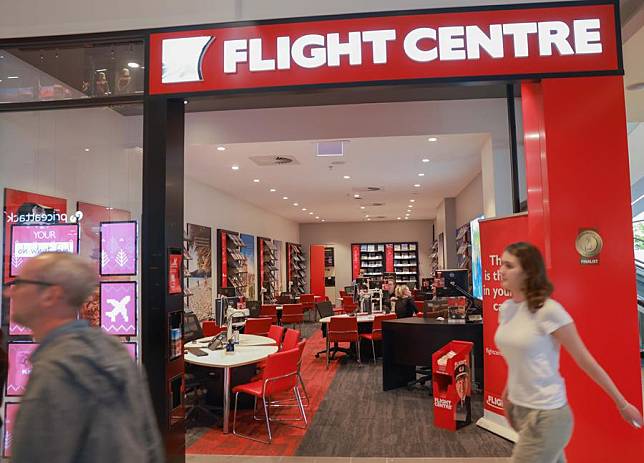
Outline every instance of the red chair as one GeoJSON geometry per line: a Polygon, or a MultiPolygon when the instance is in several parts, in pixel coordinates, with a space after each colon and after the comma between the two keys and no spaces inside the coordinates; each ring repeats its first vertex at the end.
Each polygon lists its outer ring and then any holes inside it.
{"type": "Polygon", "coordinates": [[[339,290],[339,294],[341,298],[342,298],[348,295],[346,291],[342,290],[339,290]]]}
{"type": "Polygon", "coordinates": [[[346,296],[342,297],[342,310],[346,313],[350,313],[354,312],[357,308],[357,304],[353,302],[353,296],[346,296]]]}
{"type": "Polygon", "coordinates": [[[304,321],[304,311],[303,304],[286,304],[282,306],[281,324],[297,324],[301,325],[304,321]]]}
{"type": "Polygon", "coordinates": [[[265,318],[269,318],[271,319],[271,323],[275,324],[278,322],[277,313],[277,305],[271,304],[273,305],[261,305],[259,313],[259,317],[265,318]]]}
{"type": "Polygon", "coordinates": [[[263,336],[268,336],[271,325],[271,319],[267,318],[247,318],[244,327],[244,334],[253,334],[263,336]]]}
{"type": "MultiPolygon", "coordinates": [[[[302,358],[304,350],[306,343],[306,339],[304,339],[296,343],[294,347],[298,349],[300,355],[298,363],[298,369],[297,373],[299,386],[301,386],[306,401],[303,405],[307,408],[310,402],[309,396],[304,384],[301,374],[301,370],[302,358]]],[[[271,402],[271,406],[294,406],[292,398],[287,400],[275,401],[271,402]]],[[[289,331],[296,331],[294,330],[287,330],[283,344],[284,348],[283,350],[290,350],[285,347],[287,344],[287,338],[289,335],[289,331]]],[[[295,333],[299,336],[298,332],[295,333]]]]}
{"type": "Polygon", "coordinates": [[[282,350],[289,350],[297,347],[300,337],[300,331],[295,330],[290,328],[286,330],[282,344],[282,350]]]}
{"type": "Polygon", "coordinates": [[[327,327],[326,346],[327,368],[330,360],[330,343],[333,342],[335,344],[333,350],[333,358],[337,352],[341,350],[348,354],[350,353],[348,349],[341,349],[337,346],[339,342],[343,342],[356,343],[358,363],[361,363],[360,356],[360,350],[358,330],[357,317],[335,316],[331,317],[327,327]]]}
{"type": "Polygon", "coordinates": [[[389,314],[375,315],[371,333],[361,333],[360,336],[362,338],[371,341],[374,363],[376,363],[375,348],[374,341],[382,341],[382,322],[385,320],[394,319],[398,318],[394,312],[389,314]]]}
{"type": "MultiPolygon", "coordinates": [[[[301,294],[299,299],[299,303],[303,306],[303,311],[304,313],[312,311],[314,311],[315,295],[313,294],[301,294]]],[[[314,314],[314,319],[315,317],[315,312],[314,314]]]]}
{"type": "Polygon", "coordinates": [[[225,330],[225,328],[218,326],[216,322],[211,320],[204,320],[202,323],[202,330],[205,338],[206,337],[214,336],[225,330]]]}
{"type": "Polygon", "coordinates": [[[276,394],[293,390],[294,397],[301,414],[301,419],[306,424],[308,423],[298,388],[298,364],[300,356],[300,350],[297,348],[276,353],[267,357],[262,379],[236,386],[233,390],[235,394],[235,403],[233,421],[233,434],[245,438],[263,443],[271,444],[272,436],[270,425],[270,421],[285,421],[270,418],[269,412],[270,398],[276,394]],[[236,419],[239,393],[249,394],[255,398],[255,411],[258,399],[262,399],[268,436],[267,441],[236,432],[236,419]]]}
{"type": "Polygon", "coordinates": [[[277,343],[278,348],[280,348],[282,343],[282,339],[284,334],[284,329],[282,326],[274,325],[270,325],[270,329],[268,330],[268,334],[267,336],[272,339],[277,343]]]}

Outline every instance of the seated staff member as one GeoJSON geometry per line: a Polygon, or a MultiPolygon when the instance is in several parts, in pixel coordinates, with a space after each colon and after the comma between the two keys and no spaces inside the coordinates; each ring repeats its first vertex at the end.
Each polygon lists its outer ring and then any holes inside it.
{"type": "Polygon", "coordinates": [[[389,279],[383,286],[382,295],[382,306],[383,310],[387,313],[391,312],[392,308],[392,304],[395,304],[396,299],[394,295],[395,289],[395,285],[394,280],[389,279]]]}
{"type": "Polygon", "coordinates": [[[398,318],[414,317],[417,308],[413,298],[410,290],[407,285],[400,285],[396,287],[395,295],[396,293],[395,312],[398,318]]]}

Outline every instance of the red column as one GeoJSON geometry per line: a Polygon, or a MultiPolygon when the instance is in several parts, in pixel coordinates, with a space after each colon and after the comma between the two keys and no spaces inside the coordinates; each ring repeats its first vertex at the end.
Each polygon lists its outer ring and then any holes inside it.
{"type": "Polygon", "coordinates": [[[310,292],[317,296],[325,297],[324,258],[324,253],[325,245],[311,245],[309,254],[310,264],[310,292]]]}
{"type": "MultiPolygon", "coordinates": [[[[546,79],[538,83],[522,83],[522,92],[525,139],[530,240],[540,246],[546,257],[551,279],[555,286],[554,298],[561,302],[571,314],[586,345],[629,400],[641,409],[642,401],[633,246],[631,222],[630,189],[623,81],[621,77],[590,77],[586,78],[546,79]],[[603,241],[599,265],[581,265],[575,246],[575,238],[582,227],[599,231],[603,241]]],[[[570,462],[644,461],[644,441],[641,431],[634,430],[622,420],[613,402],[578,368],[567,354],[562,354],[562,372],[566,380],[569,400],[575,416],[574,434],[567,451],[570,462]]]]}

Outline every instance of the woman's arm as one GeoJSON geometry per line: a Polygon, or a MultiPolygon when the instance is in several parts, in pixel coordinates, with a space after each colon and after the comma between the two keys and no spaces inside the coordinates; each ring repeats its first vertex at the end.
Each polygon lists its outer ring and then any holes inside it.
{"type": "Polygon", "coordinates": [[[631,425],[640,428],[643,422],[641,412],[626,400],[609,376],[593,357],[588,350],[581,339],[573,322],[554,331],[551,335],[563,345],[573,358],[579,367],[613,399],[622,417],[631,425]]]}
{"type": "Polygon", "coordinates": [[[516,431],[519,431],[515,427],[512,418],[512,409],[513,405],[510,401],[508,397],[508,388],[507,382],[502,393],[502,400],[504,415],[506,419],[512,428],[516,431]]]}

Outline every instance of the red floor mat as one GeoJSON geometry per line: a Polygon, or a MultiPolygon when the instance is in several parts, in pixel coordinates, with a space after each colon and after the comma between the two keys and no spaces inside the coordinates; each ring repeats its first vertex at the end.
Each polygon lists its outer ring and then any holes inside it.
{"type": "MultiPolygon", "coordinates": [[[[186,454],[243,455],[282,456],[294,455],[306,431],[289,426],[282,423],[271,423],[273,439],[271,444],[263,444],[229,434],[224,434],[220,428],[209,430],[187,449],[186,454]]],[[[302,359],[302,376],[311,401],[309,406],[305,408],[307,419],[311,422],[335,375],[338,363],[337,361],[332,362],[327,371],[325,356],[315,359],[315,353],[325,348],[325,339],[321,336],[321,331],[318,331],[308,339],[302,359]]],[[[249,411],[238,414],[238,431],[265,439],[267,438],[264,421],[254,423],[249,411]]],[[[280,410],[270,416],[281,417],[299,416],[299,412],[297,407],[280,410]]],[[[231,403],[231,429],[233,411],[231,403]]],[[[295,425],[301,426],[303,422],[296,422],[295,425]]]]}

